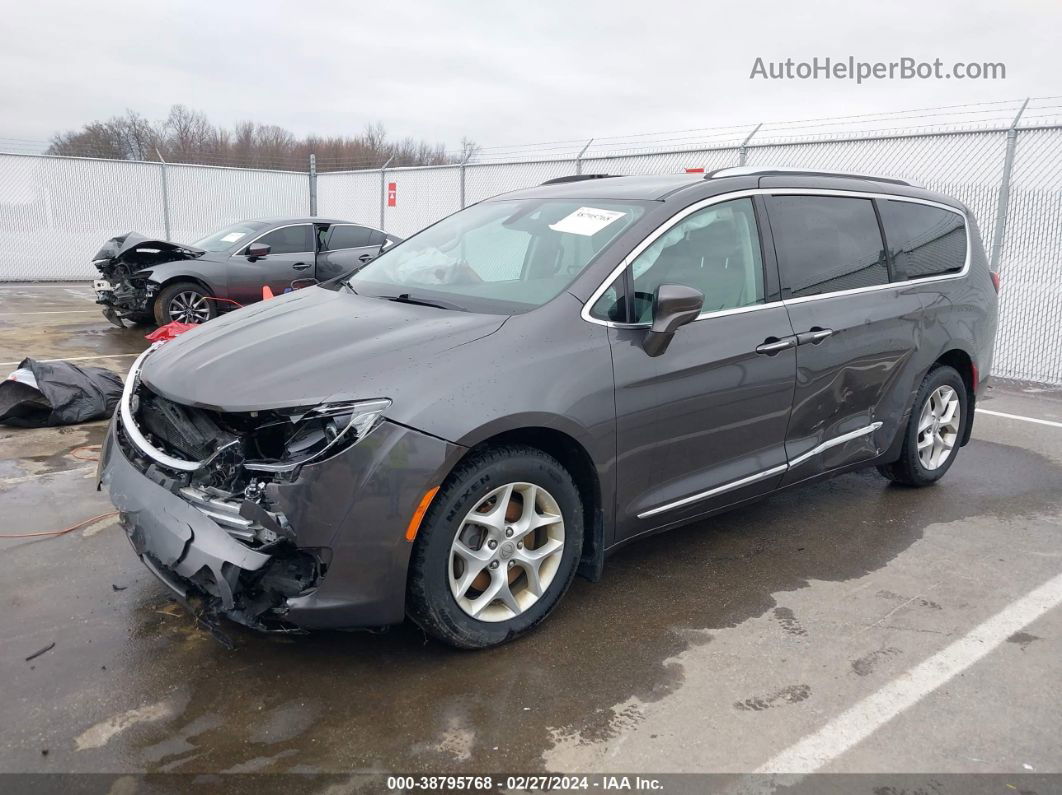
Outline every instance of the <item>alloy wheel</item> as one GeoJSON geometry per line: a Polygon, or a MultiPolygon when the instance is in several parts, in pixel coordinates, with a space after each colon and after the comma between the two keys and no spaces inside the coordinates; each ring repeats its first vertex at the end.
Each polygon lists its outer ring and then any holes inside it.
{"type": "Polygon", "coordinates": [[[928,471],[936,470],[946,462],[958,440],[961,417],[961,406],[958,394],[951,386],[943,385],[933,391],[923,406],[918,425],[917,448],[919,459],[923,467],[928,471]]]}
{"type": "Polygon", "coordinates": [[[211,318],[208,300],[205,296],[193,291],[184,291],[173,296],[168,305],[168,312],[171,320],[192,324],[204,323],[211,318]]]}
{"type": "Polygon", "coordinates": [[[543,596],[555,578],[563,556],[565,538],[563,517],[558,502],[546,489],[531,483],[518,482],[507,484],[490,492],[463,518],[452,543],[448,566],[450,589],[457,603],[466,614],[480,621],[493,622],[508,620],[526,611],[543,596]]]}

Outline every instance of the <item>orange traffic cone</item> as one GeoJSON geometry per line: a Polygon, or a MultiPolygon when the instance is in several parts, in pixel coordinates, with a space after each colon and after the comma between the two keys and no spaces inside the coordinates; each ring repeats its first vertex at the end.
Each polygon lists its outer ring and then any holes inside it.
{"type": "Polygon", "coordinates": [[[271,289],[268,285],[264,285],[262,289],[262,300],[274,298],[274,295],[271,289]]]}

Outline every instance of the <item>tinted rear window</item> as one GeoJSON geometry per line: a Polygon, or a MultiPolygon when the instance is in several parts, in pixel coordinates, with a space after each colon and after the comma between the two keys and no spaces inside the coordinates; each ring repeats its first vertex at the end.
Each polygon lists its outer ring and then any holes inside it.
{"type": "Polygon", "coordinates": [[[789,288],[791,297],[808,296],[889,283],[888,269],[881,236],[872,200],[826,196],[771,196],[769,202],[769,215],[781,272],[783,288],[789,288]]]}
{"type": "Polygon", "coordinates": [[[959,214],[935,207],[911,202],[889,200],[879,202],[879,208],[897,280],[914,279],[960,271],[965,263],[967,242],[964,219],[959,214]]]}

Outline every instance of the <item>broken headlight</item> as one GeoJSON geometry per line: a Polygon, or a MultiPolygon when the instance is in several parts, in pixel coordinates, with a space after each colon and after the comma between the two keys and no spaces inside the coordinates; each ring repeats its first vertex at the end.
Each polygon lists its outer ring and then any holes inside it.
{"type": "Polygon", "coordinates": [[[292,410],[285,420],[266,424],[255,433],[253,443],[262,460],[245,461],[246,469],[268,472],[288,472],[302,465],[334,455],[364,439],[382,419],[384,411],[392,404],[388,398],[363,401],[350,401],[327,403],[310,409],[292,410]]]}

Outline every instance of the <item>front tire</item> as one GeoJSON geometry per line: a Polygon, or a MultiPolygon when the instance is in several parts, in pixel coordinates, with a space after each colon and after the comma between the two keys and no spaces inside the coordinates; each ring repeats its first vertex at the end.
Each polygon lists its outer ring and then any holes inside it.
{"type": "Polygon", "coordinates": [[[580,555],[583,537],[583,508],[578,490],[570,474],[556,459],[537,449],[516,445],[491,448],[464,461],[447,479],[434,498],[419,531],[412,556],[407,601],[409,617],[434,638],[460,648],[484,648],[502,644],[532,629],[552,612],[572,582],[580,555]]]}
{"type": "Polygon", "coordinates": [[[154,305],[154,315],[157,325],[161,326],[176,321],[194,324],[203,324],[217,315],[217,304],[203,287],[193,282],[176,282],[165,287],[156,298],[154,305]]]}
{"type": "Polygon", "coordinates": [[[910,486],[921,487],[930,485],[940,480],[954,462],[968,422],[968,397],[965,384],[957,371],[949,366],[938,366],[928,372],[917,392],[907,426],[899,459],[893,463],[877,467],[880,473],[892,481],[910,486]]]}

